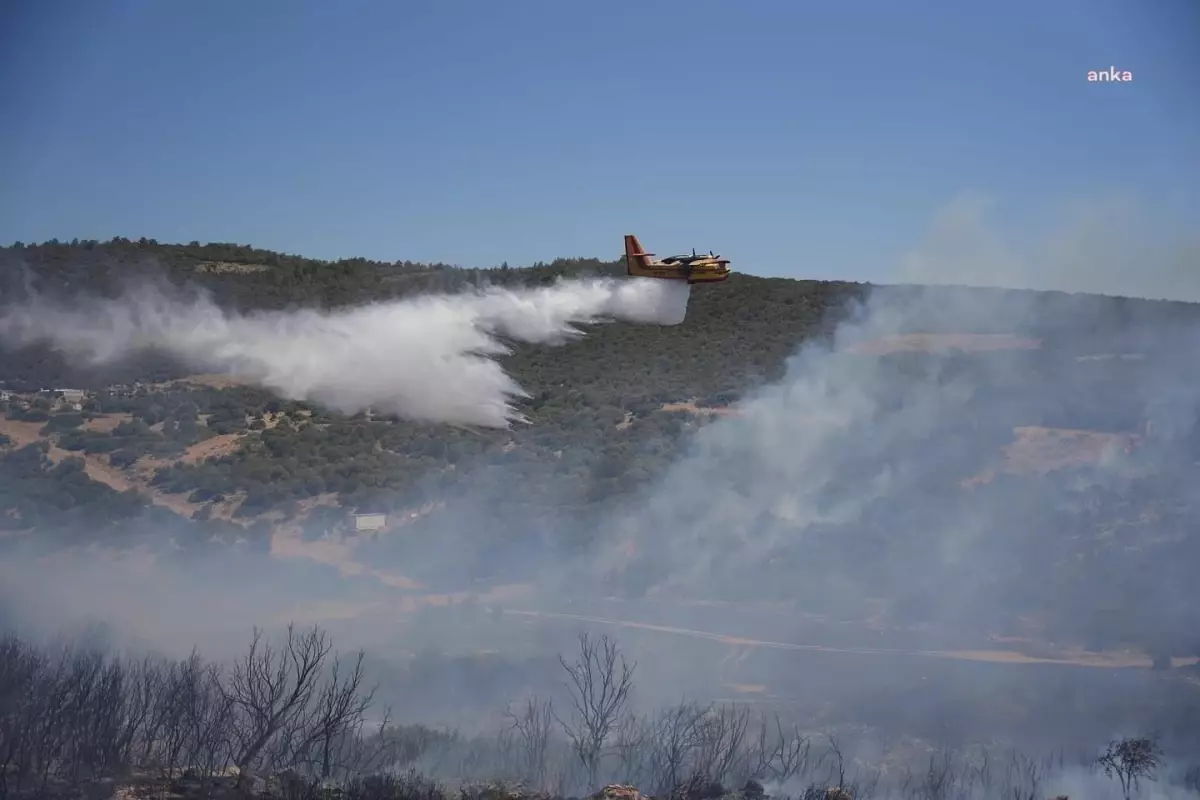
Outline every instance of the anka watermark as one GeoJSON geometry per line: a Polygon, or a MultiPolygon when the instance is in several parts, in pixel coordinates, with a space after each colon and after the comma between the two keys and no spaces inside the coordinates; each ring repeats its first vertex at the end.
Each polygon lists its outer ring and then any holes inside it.
{"type": "Polygon", "coordinates": [[[1088,71],[1087,76],[1088,82],[1131,82],[1133,78],[1132,72],[1127,70],[1121,70],[1114,66],[1105,69],[1088,71]]]}

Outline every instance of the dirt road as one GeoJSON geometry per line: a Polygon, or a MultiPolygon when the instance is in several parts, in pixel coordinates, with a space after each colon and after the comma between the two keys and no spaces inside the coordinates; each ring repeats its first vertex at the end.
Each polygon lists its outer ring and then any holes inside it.
{"type": "MultiPolygon", "coordinates": [[[[556,612],[504,609],[505,614],[532,617],[565,619],[679,635],[708,640],[738,648],[767,648],[780,650],[872,655],[918,657],[1011,664],[1056,664],[1104,669],[1125,668],[1151,668],[1151,658],[1134,654],[1090,653],[1073,657],[1053,658],[1035,657],[1008,650],[909,650],[893,648],[861,648],[789,643],[749,639],[690,629],[624,620],[556,612]]],[[[1197,659],[1176,660],[1180,664],[1196,663],[1197,659]]],[[[734,657],[740,661],[744,654],[734,657]]]]}

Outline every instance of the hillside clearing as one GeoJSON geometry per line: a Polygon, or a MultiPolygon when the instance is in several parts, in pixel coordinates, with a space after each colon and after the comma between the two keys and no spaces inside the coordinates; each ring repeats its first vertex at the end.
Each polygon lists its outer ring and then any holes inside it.
{"type": "Polygon", "coordinates": [[[177,461],[178,463],[193,464],[201,462],[209,458],[219,457],[234,452],[245,435],[233,433],[234,434],[220,434],[190,446],[177,461]]]}
{"type": "Polygon", "coordinates": [[[695,400],[689,400],[680,402],[666,403],[661,406],[661,411],[674,412],[684,412],[699,416],[741,416],[742,412],[733,408],[716,406],[712,407],[704,406],[698,406],[695,400]]]}
{"type": "MultiPolygon", "coordinates": [[[[182,516],[189,516],[200,506],[186,502],[183,498],[158,492],[147,484],[111,465],[105,456],[71,452],[51,444],[46,456],[56,464],[70,457],[82,458],[85,475],[119,493],[134,489],[145,495],[152,503],[169,509],[182,516]]],[[[0,418],[0,432],[10,437],[16,446],[21,447],[41,441],[53,441],[41,435],[40,431],[44,423],[18,421],[0,418]]]]}
{"type": "Polygon", "coordinates": [[[1033,426],[1022,426],[1014,429],[1015,441],[1004,447],[998,464],[961,482],[963,486],[975,486],[988,483],[1001,473],[1016,475],[1042,475],[1051,471],[1104,463],[1108,459],[1119,453],[1128,453],[1143,443],[1143,437],[1135,433],[1118,433],[1033,426]]]}

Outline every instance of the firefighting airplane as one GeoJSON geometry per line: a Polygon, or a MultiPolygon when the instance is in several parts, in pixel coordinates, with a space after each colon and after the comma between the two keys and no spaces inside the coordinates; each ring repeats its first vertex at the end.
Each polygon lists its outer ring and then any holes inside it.
{"type": "Polygon", "coordinates": [[[729,261],[711,252],[707,255],[696,255],[694,248],[691,255],[677,255],[658,260],[652,259],[653,253],[645,252],[635,235],[625,235],[625,257],[627,272],[630,276],[677,280],[686,280],[689,284],[700,283],[718,282],[726,280],[730,274],[729,261]]]}

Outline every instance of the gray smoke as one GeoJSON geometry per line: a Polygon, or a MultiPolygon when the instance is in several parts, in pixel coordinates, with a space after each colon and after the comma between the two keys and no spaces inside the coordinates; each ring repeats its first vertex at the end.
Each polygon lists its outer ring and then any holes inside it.
{"type": "Polygon", "coordinates": [[[1191,224],[1158,212],[1128,195],[1116,194],[1075,203],[1062,212],[1058,224],[1051,224],[1043,235],[1005,235],[996,221],[997,200],[979,192],[964,192],[947,203],[935,216],[920,247],[904,257],[896,277],[905,282],[1069,291],[1144,298],[1200,301],[1200,235],[1191,224]]]}

